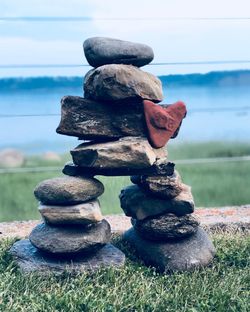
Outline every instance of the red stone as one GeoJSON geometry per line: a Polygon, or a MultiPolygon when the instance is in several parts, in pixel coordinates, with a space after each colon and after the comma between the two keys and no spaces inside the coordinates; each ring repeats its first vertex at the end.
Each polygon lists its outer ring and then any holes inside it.
{"type": "Polygon", "coordinates": [[[182,121],[186,114],[186,107],[184,103],[180,101],[168,106],[166,109],[148,100],[143,100],[144,109],[144,113],[148,131],[148,138],[152,146],[156,148],[160,148],[164,146],[173,135],[180,125],[182,121]]]}

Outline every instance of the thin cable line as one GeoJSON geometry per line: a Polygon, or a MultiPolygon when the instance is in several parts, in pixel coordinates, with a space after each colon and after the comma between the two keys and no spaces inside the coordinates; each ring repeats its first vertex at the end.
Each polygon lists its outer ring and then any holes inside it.
{"type": "Polygon", "coordinates": [[[176,164],[201,164],[212,163],[231,162],[237,162],[246,161],[250,161],[250,155],[248,155],[246,156],[227,157],[205,158],[191,159],[189,159],[177,160],[173,162],[176,164]]]}
{"type": "Polygon", "coordinates": [[[45,117],[56,116],[60,116],[60,114],[54,113],[50,114],[0,114],[0,118],[9,118],[24,117],[45,117]]]}
{"type": "MultiPolygon", "coordinates": [[[[160,66],[191,65],[202,65],[227,64],[243,64],[250,63],[250,60],[216,60],[212,61],[195,61],[175,62],[161,62],[151,63],[146,66],[160,66]]],[[[9,69],[22,68],[64,68],[85,67],[92,67],[88,64],[0,64],[0,68],[6,69],[11,68],[9,69]]]]}
{"type": "MultiPolygon", "coordinates": [[[[250,155],[245,156],[227,157],[207,158],[185,159],[181,160],[175,160],[174,163],[184,165],[201,164],[214,163],[235,162],[250,161],[250,155]]],[[[57,171],[61,171],[62,167],[32,167],[28,168],[8,168],[0,169],[0,174],[13,173],[13,174],[18,173],[29,173],[44,172],[57,171]]]]}
{"type": "Polygon", "coordinates": [[[250,17],[112,17],[101,17],[79,16],[1,16],[0,21],[11,22],[21,21],[30,22],[77,22],[108,21],[170,21],[168,22],[175,21],[232,21],[246,21],[250,20],[250,17]]]}
{"type": "MultiPolygon", "coordinates": [[[[225,107],[205,108],[197,108],[189,109],[188,112],[189,114],[198,113],[204,113],[223,112],[233,112],[246,111],[250,110],[250,106],[244,106],[240,107],[225,107]]],[[[0,118],[10,118],[29,117],[46,117],[57,116],[61,116],[61,114],[57,113],[52,113],[48,114],[0,114],[0,118]]]]}

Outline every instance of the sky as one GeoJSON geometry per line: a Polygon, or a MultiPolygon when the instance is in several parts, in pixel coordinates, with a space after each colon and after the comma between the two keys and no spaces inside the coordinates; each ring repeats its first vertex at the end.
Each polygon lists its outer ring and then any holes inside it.
{"type": "MultiPolygon", "coordinates": [[[[1,65],[44,64],[87,64],[81,45],[86,38],[94,36],[104,36],[149,44],[153,48],[155,56],[154,62],[187,62],[241,60],[250,60],[250,0],[244,0],[128,0],[124,1],[110,0],[0,0],[0,72],[0,77],[25,76],[55,76],[59,75],[80,76],[84,75],[89,68],[85,67],[59,68],[2,68],[1,65]],[[58,22],[44,21],[6,21],[1,18],[6,17],[35,17],[33,16],[44,17],[76,17],[83,16],[89,19],[85,21],[62,21],[58,22]],[[189,18],[230,18],[234,17],[249,18],[240,20],[193,20],[189,18]]],[[[203,73],[215,70],[250,69],[250,63],[246,64],[187,65],[147,66],[146,70],[158,75],[199,72],[203,73]]]]}

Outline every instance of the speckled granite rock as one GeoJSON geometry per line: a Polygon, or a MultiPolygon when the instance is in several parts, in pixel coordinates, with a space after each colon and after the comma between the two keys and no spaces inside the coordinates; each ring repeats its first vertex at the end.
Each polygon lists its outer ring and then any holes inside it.
{"type": "Polygon", "coordinates": [[[143,260],[146,265],[156,267],[160,272],[171,271],[191,271],[195,269],[207,266],[212,260],[215,254],[215,249],[211,241],[206,233],[202,228],[198,228],[196,233],[183,240],[168,242],[154,242],[143,239],[133,228],[124,233],[124,240],[131,244],[140,258],[143,260]]]}
{"type": "Polygon", "coordinates": [[[97,271],[98,269],[112,267],[123,267],[125,260],[125,254],[111,244],[107,244],[95,253],[86,255],[78,255],[72,258],[60,258],[46,254],[40,251],[29,242],[31,241],[27,240],[21,240],[17,242],[11,247],[10,252],[15,262],[23,273],[38,273],[46,276],[51,274],[60,275],[66,272],[73,274],[76,274],[88,271],[89,272],[97,271]]]}

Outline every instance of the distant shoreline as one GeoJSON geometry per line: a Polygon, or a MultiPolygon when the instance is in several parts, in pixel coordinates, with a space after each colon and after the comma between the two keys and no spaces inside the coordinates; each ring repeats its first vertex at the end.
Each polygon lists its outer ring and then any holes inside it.
{"type": "MultiPolygon", "coordinates": [[[[236,70],[232,71],[216,71],[203,74],[198,73],[178,75],[163,75],[158,77],[161,79],[163,85],[179,87],[196,86],[205,87],[207,86],[212,87],[227,87],[246,86],[250,86],[250,70],[236,70]]],[[[0,91],[7,92],[11,91],[28,90],[45,89],[66,88],[82,88],[83,77],[75,76],[71,77],[63,76],[53,77],[45,76],[41,77],[15,78],[0,78],[0,91]]]]}

